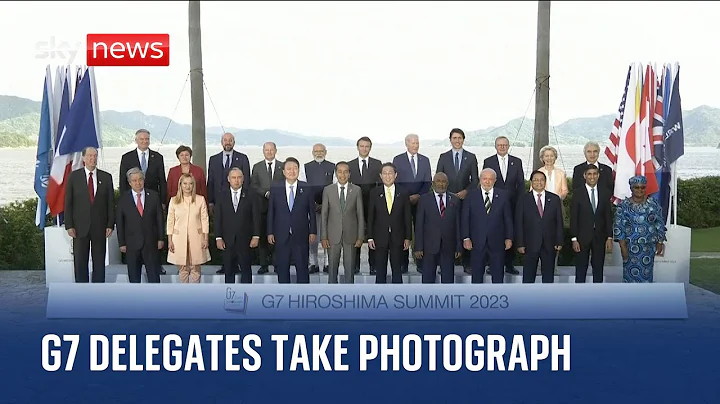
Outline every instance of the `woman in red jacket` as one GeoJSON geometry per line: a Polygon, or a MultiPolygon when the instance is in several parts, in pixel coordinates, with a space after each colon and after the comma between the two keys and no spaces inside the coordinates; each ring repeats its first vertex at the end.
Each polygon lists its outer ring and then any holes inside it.
{"type": "Polygon", "coordinates": [[[167,178],[167,197],[169,199],[165,202],[169,205],[170,200],[178,194],[178,182],[182,174],[187,173],[191,174],[195,178],[196,184],[196,194],[201,195],[207,199],[207,187],[205,175],[203,170],[200,166],[194,165],[190,162],[192,155],[192,148],[182,145],[176,149],[176,155],[180,163],[179,165],[170,168],[167,178]]]}

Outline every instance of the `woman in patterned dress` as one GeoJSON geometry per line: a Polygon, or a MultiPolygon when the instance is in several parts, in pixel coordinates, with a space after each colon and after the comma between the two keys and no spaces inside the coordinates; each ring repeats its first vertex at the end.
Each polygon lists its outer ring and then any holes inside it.
{"type": "Polygon", "coordinates": [[[629,179],[632,196],[622,201],[617,207],[614,226],[614,239],[619,243],[623,261],[623,282],[628,283],[653,283],[653,275],[654,259],[656,254],[661,255],[664,250],[664,241],[666,241],[666,228],[660,205],[652,198],[648,198],[646,194],[647,179],[643,176],[635,176],[629,179]]]}

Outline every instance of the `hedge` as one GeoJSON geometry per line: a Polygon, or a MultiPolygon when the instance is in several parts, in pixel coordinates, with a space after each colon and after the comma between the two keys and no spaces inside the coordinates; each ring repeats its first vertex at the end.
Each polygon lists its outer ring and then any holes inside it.
{"type": "MultiPolygon", "coordinates": [[[[39,270],[44,269],[44,245],[43,234],[35,224],[35,215],[37,204],[37,198],[15,202],[0,207],[0,269],[32,269],[39,270]]],[[[720,177],[715,177],[705,177],[679,181],[678,186],[678,224],[692,228],[720,227],[720,177]]],[[[558,260],[559,266],[574,265],[574,254],[572,253],[569,232],[565,231],[565,244],[558,260]]],[[[208,265],[221,265],[221,254],[215,247],[213,232],[213,221],[211,215],[210,226],[210,248],[212,260],[208,265]]],[[[568,212],[572,196],[572,190],[565,200],[565,226],[569,226],[568,212]]],[[[163,264],[167,253],[167,246],[162,253],[163,264]]],[[[119,199],[119,191],[116,190],[115,199],[119,199]]],[[[51,217],[47,217],[48,225],[52,223],[51,217]]],[[[520,255],[516,263],[521,263],[520,255]]]]}

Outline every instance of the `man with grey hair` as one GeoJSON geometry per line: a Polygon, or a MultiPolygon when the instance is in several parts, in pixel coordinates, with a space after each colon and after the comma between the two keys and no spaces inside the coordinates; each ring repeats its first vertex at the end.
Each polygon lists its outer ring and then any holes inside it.
{"type": "Polygon", "coordinates": [[[573,189],[584,186],[585,182],[584,174],[587,165],[592,165],[598,168],[599,172],[598,186],[609,190],[611,195],[613,194],[614,188],[612,173],[612,169],[607,165],[599,162],[600,151],[600,147],[598,143],[594,141],[588,141],[584,147],[584,153],[586,161],[575,166],[573,170],[572,185],[573,189]]]}
{"type": "Polygon", "coordinates": [[[118,202],[116,218],[118,242],[122,253],[126,253],[126,261],[128,273],[128,279],[130,283],[141,283],[141,270],[144,262],[148,283],[160,283],[160,261],[159,252],[164,246],[164,217],[161,198],[156,191],[145,188],[145,176],[140,168],[134,166],[126,173],[127,181],[132,189],[128,192],[122,193],[118,202]]]}
{"type": "MultiPolygon", "coordinates": [[[[321,261],[318,254],[318,247],[323,235],[321,229],[323,191],[325,187],[335,182],[335,164],[326,160],[327,150],[325,146],[321,143],[316,143],[312,149],[313,160],[304,164],[305,180],[308,184],[313,192],[315,205],[318,234],[315,242],[310,244],[309,249],[309,273],[319,273],[321,261]]],[[[328,272],[328,251],[325,251],[322,262],[323,272],[328,272]]]]}
{"type": "Polygon", "coordinates": [[[512,248],[514,231],[513,224],[513,215],[509,191],[495,187],[497,179],[497,173],[492,168],[484,168],[480,174],[480,187],[469,192],[462,206],[460,233],[463,240],[463,247],[471,252],[471,267],[472,283],[483,283],[487,258],[489,257],[489,272],[492,278],[492,283],[504,283],[503,269],[506,251],[512,248]]]}
{"type": "MultiPolygon", "coordinates": [[[[396,185],[406,191],[410,200],[412,221],[414,226],[417,209],[417,204],[421,196],[430,191],[432,180],[431,168],[429,158],[418,153],[419,147],[419,137],[415,134],[409,134],[404,138],[407,151],[394,157],[393,162],[397,171],[396,185]]],[[[402,272],[406,273],[408,269],[410,250],[403,251],[403,259],[402,272]]],[[[421,264],[420,259],[416,259],[417,271],[421,272],[421,264]]]]}
{"type": "Polygon", "coordinates": [[[277,147],[274,142],[268,141],[263,144],[263,151],[264,159],[256,163],[252,169],[252,174],[250,178],[250,188],[259,195],[259,203],[261,215],[261,235],[257,252],[260,268],[257,273],[261,275],[269,273],[269,266],[272,261],[270,256],[274,248],[267,243],[267,219],[270,190],[273,183],[278,182],[283,182],[285,179],[283,172],[283,163],[276,159],[277,147]]]}

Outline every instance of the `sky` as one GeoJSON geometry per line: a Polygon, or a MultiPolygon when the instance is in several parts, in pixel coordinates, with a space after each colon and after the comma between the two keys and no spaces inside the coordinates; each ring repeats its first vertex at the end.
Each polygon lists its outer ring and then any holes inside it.
{"type": "MultiPolygon", "coordinates": [[[[521,116],[534,114],[537,2],[202,2],[201,6],[203,67],[208,92],[205,96],[206,124],[255,129],[276,129],[314,136],[331,136],[352,139],[367,135],[383,144],[401,140],[410,132],[429,139],[445,138],[453,126],[469,131],[500,125],[521,116]]],[[[629,63],[681,63],[681,92],[684,110],[704,105],[719,107],[720,81],[708,79],[720,69],[720,54],[711,51],[707,44],[720,36],[720,4],[711,2],[554,2],[551,9],[550,94],[550,125],[558,125],[571,118],[590,117],[616,113],[621,97],[629,63]]],[[[0,94],[40,100],[46,65],[85,64],[83,50],[71,62],[66,54],[51,59],[38,57],[38,42],[51,40],[84,50],[87,33],[166,33],[170,34],[170,67],[96,67],[99,102],[101,110],[136,111],[169,117],[182,124],[191,122],[188,43],[188,2],[147,2],[0,2],[0,36],[6,55],[0,67],[0,94]]]]}

